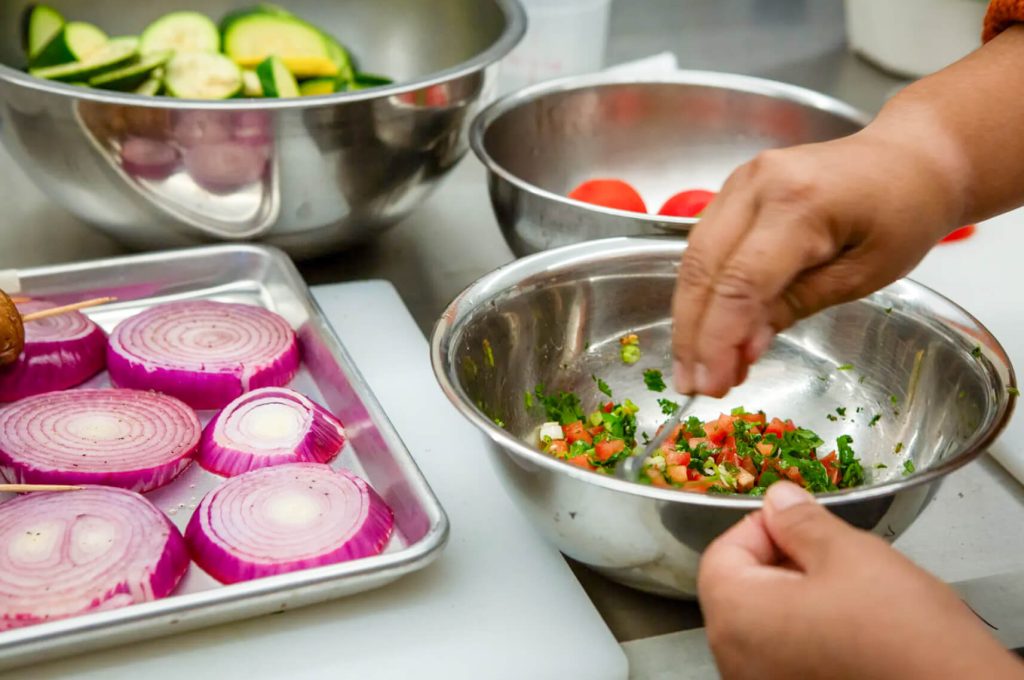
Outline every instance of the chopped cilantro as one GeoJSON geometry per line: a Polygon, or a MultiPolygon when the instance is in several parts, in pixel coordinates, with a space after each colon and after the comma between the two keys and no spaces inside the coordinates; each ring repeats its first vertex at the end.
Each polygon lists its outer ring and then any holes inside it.
{"type": "Polygon", "coordinates": [[[599,378],[595,375],[592,375],[592,379],[597,383],[598,390],[610,398],[613,396],[612,391],[607,383],[603,379],[599,378]]]}
{"type": "Polygon", "coordinates": [[[730,413],[734,416],[743,415],[747,414],[743,406],[738,406],[740,407],[733,408],[730,413]]]}
{"type": "Polygon", "coordinates": [[[679,408],[679,404],[670,400],[662,398],[660,398],[657,400],[663,414],[667,415],[671,415],[679,408]]]}
{"type": "Polygon", "coordinates": [[[887,465],[883,463],[877,463],[874,467],[877,469],[887,469],[887,465]]]}
{"type": "Polygon", "coordinates": [[[535,389],[534,394],[544,408],[549,420],[558,422],[564,426],[584,419],[585,415],[578,397],[570,392],[559,392],[555,395],[547,395],[544,384],[538,384],[535,389]]]}
{"type": "Polygon", "coordinates": [[[967,394],[965,390],[960,390],[957,395],[958,399],[962,400],[962,399],[966,398],[967,394]]]}
{"type": "Polygon", "coordinates": [[[913,461],[909,459],[905,461],[903,466],[904,470],[904,475],[908,475],[913,473],[916,469],[913,461]]]}
{"type": "Polygon", "coordinates": [[[837,422],[838,420],[837,416],[830,413],[826,415],[826,418],[832,422],[837,422]]]}
{"type": "Polygon", "coordinates": [[[903,442],[897,442],[897,443],[894,449],[894,453],[898,453],[897,454],[901,452],[903,448],[903,442]]]}
{"type": "Polygon", "coordinates": [[[851,446],[853,439],[848,435],[842,435],[837,440],[840,476],[839,484],[840,488],[848,488],[860,485],[864,482],[864,473],[862,465],[855,455],[851,446]]]}
{"type": "Polygon", "coordinates": [[[864,384],[866,380],[867,375],[861,375],[858,380],[859,385],[860,384],[864,384]]]}
{"type": "Polygon", "coordinates": [[[838,366],[836,370],[843,371],[849,371],[854,369],[854,365],[850,363],[845,363],[838,366]]]}
{"type": "Polygon", "coordinates": [[[643,376],[645,384],[650,391],[658,392],[662,392],[666,389],[666,385],[664,381],[662,371],[655,369],[647,369],[643,371],[643,376]]]}
{"type": "Polygon", "coordinates": [[[982,357],[982,350],[980,346],[975,346],[971,351],[971,356],[977,359],[982,357]]]}
{"type": "Polygon", "coordinates": [[[498,427],[505,428],[505,424],[503,420],[495,416],[492,420],[498,427]]]}
{"type": "Polygon", "coordinates": [[[529,392],[524,392],[524,403],[526,409],[531,409],[534,404],[533,394],[529,392]]]}
{"type": "Polygon", "coordinates": [[[858,406],[855,411],[857,413],[862,413],[864,409],[863,408],[863,407],[858,406]]]}
{"type": "Polygon", "coordinates": [[[1012,396],[1020,396],[1020,390],[1015,387],[1011,386],[1007,388],[1007,392],[1012,396]]]}
{"type": "Polygon", "coordinates": [[[839,407],[837,408],[836,409],[836,413],[841,417],[845,417],[846,415],[846,410],[848,410],[844,407],[839,407]]]}
{"type": "Polygon", "coordinates": [[[691,437],[699,438],[706,436],[702,421],[696,416],[691,416],[687,419],[686,430],[691,437]]]}
{"type": "Polygon", "coordinates": [[[885,314],[889,315],[890,313],[891,315],[894,310],[894,308],[890,306],[884,310],[885,314]]]}
{"type": "Polygon", "coordinates": [[[891,404],[895,407],[899,404],[899,398],[895,395],[890,395],[890,400],[891,404]]]}

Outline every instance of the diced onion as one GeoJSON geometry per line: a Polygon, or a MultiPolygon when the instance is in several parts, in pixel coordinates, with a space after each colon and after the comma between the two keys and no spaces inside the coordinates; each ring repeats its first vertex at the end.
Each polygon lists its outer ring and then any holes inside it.
{"type": "Polygon", "coordinates": [[[112,382],[119,387],[156,390],[174,396],[199,409],[220,408],[245,392],[261,387],[286,385],[294,376],[299,366],[299,352],[295,333],[284,319],[270,311],[250,305],[204,301],[182,301],[155,306],[123,321],[111,333],[107,357],[108,368],[112,382]]]}
{"type": "Polygon", "coordinates": [[[169,483],[191,463],[201,437],[201,425],[194,411],[179,400],[158,393],[115,389],[80,389],[28,397],[0,410],[0,474],[11,483],[56,484],[100,484],[145,492],[169,483]]]}
{"type": "Polygon", "coordinates": [[[315,463],[294,463],[255,470],[229,479],[205,496],[188,524],[185,535],[195,562],[216,579],[224,583],[232,583],[376,555],[387,546],[393,527],[393,514],[380,496],[363,480],[348,472],[315,463]]]}
{"type": "MultiPolygon", "coordinates": [[[[15,401],[27,396],[73,387],[90,378],[104,368],[106,337],[102,329],[80,312],[73,311],[25,323],[25,341],[22,353],[14,363],[0,368],[0,402],[15,401]]],[[[54,303],[42,300],[30,300],[16,304],[22,315],[55,307],[54,303]]]]}
{"type": "Polygon", "coordinates": [[[345,443],[344,427],[336,418],[322,407],[298,392],[285,388],[269,387],[248,392],[228,404],[205,428],[199,450],[198,461],[206,470],[225,476],[234,476],[254,469],[287,463],[302,462],[328,463],[337,457],[345,443]]]}
{"type": "Polygon", "coordinates": [[[182,536],[163,513],[137,493],[109,487],[87,487],[78,491],[27,494],[0,504],[0,630],[20,627],[162,598],[174,590],[189,566],[189,555],[182,536]]]}

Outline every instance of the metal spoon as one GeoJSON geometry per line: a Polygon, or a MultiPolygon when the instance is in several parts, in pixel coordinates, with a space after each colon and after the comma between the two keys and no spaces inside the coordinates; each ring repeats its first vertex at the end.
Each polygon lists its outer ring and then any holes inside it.
{"type": "Polygon", "coordinates": [[[653,439],[647,445],[642,454],[635,454],[627,458],[615,468],[615,475],[620,479],[633,482],[638,481],[643,465],[644,460],[656,453],[675,430],[682,422],[685,415],[697,397],[689,395],[683,403],[677,406],[672,415],[653,439]]]}

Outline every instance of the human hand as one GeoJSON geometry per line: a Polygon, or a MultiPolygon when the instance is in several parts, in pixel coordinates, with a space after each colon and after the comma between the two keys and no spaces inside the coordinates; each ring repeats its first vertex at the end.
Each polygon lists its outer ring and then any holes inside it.
{"type": "Polygon", "coordinates": [[[751,514],[712,543],[703,556],[698,577],[698,587],[709,643],[724,679],[813,678],[910,678],[951,679],[982,677],[991,680],[1024,677],[1024,666],[984,630],[980,621],[947,586],[909,561],[878,537],[853,528],[815,502],[812,496],[794,484],[780,481],[768,488],[764,510],[751,514]]]}
{"type": "Polygon", "coordinates": [[[721,396],[745,379],[748,367],[767,348],[775,334],[801,318],[834,304],[861,298],[908,273],[940,238],[959,225],[964,211],[946,164],[936,160],[937,142],[925,148],[894,133],[869,129],[836,141],[765,152],[734,172],[692,233],[680,267],[673,305],[674,379],[678,392],[721,396]]]}

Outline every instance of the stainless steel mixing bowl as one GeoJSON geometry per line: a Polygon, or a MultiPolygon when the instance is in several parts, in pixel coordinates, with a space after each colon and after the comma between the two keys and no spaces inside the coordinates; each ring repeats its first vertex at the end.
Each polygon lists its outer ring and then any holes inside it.
{"type": "MultiPolygon", "coordinates": [[[[413,210],[468,149],[468,125],[495,85],[497,61],[519,41],[525,30],[524,12],[516,0],[408,0],[283,0],[287,8],[329,31],[350,47],[363,70],[391,75],[400,84],[385,88],[301,99],[200,102],[105,92],[32,78],[21,72],[20,15],[30,0],[6,0],[0,4],[0,139],[22,168],[52,200],[133,248],[182,246],[205,241],[262,240],[300,256],[314,255],[372,237],[413,210]],[[142,169],[122,162],[122,148],[134,138],[174,146],[183,156],[177,167],[142,169]]],[[[93,22],[111,35],[137,34],[153,19],[180,6],[151,1],[54,0],[53,5],[68,17],[93,22]]],[[[255,0],[207,0],[199,9],[216,20],[233,8],[255,4],[255,0]]]]}
{"type": "Polygon", "coordinates": [[[686,189],[718,190],[732,170],[763,150],[837,138],[856,132],[867,122],[868,116],[837,100],[812,91],[773,81],[723,73],[687,71],[645,82],[614,74],[573,77],[528,88],[495,102],[478,116],[470,133],[473,150],[488,168],[491,201],[502,231],[512,250],[519,256],[581,241],[616,236],[687,233],[696,220],[691,218],[672,218],[603,208],[567,198],[567,194],[584,180],[601,177],[619,177],[636,186],[652,214],[673,194],[686,189]]]}
{"type": "MultiPolygon", "coordinates": [[[[650,592],[683,598],[694,596],[698,560],[711,539],[762,504],[761,498],[709,495],[658,489],[586,471],[539,453],[531,440],[545,415],[524,405],[524,394],[538,384],[578,393],[589,410],[603,400],[591,376],[606,379],[618,400],[629,397],[640,406],[640,429],[652,433],[664,416],[643,381],[642,370],[655,367],[669,373],[670,302],[677,263],[686,244],[673,238],[615,238],[565,247],[522,259],[481,278],[453,301],[436,326],[432,340],[432,360],[437,379],[454,406],[490,438],[492,458],[513,499],[534,524],[560,551],[617,581],[650,592]],[[639,363],[628,367],[619,358],[619,338],[628,332],[638,333],[643,354],[639,363]]],[[[1015,381],[1010,361],[994,337],[969,314],[939,294],[904,279],[865,300],[827,310],[783,333],[751,371],[748,381],[722,400],[698,398],[691,412],[709,418],[740,405],[791,419],[818,432],[828,442],[848,432],[866,469],[866,486],[819,496],[822,503],[849,523],[895,540],[920,513],[945,475],[972,460],[991,443],[1010,417],[1014,402],[1009,392],[1015,381]],[[904,475],[907,460],[912,461],[917,471],[904,475]]]]}

